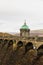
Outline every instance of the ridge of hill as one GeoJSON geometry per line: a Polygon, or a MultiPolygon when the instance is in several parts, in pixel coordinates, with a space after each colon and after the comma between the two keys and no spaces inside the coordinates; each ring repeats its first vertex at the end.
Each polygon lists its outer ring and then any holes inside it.
{"type": "MultiPolygon", "coordinates": [[[[42,35],[43,37],[43,29],[38,29],[40,30],[30,30],[30,36],[37,35],[42,35]]],[[[0,36],[20,36],[20,33],[11,32],[9,33],[5,32],[4,34],[4,32],[0,32],[0,36]]]]}

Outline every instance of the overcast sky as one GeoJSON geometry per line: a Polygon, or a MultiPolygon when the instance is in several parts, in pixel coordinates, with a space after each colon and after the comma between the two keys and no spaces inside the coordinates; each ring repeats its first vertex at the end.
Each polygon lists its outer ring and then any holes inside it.
{"type": "Polygon", "coordinates": [[[0,0],[0,32],[19,32],[20,27],[24,24],[25,18],[26,20],[26,22],[29,27],[29,28],[33,30],[34,29],[43,29],[43,0],[0,0]]]}

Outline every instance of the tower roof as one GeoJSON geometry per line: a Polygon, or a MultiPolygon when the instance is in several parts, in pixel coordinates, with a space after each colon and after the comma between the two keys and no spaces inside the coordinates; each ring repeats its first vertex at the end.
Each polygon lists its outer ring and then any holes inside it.
{"type": "Polygon", "coordinates": [[[26,21],[25,20],[24,25],[22,25],[21,29],[28,29],[30,28],[26,25],[26,21]]]}

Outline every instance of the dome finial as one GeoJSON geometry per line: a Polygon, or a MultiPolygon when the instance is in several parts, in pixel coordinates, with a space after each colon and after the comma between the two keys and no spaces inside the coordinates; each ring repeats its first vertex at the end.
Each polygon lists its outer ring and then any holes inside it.
{"type": "Polygon", "coordinates": [[[26,24],[26,18],[24,24],[25,26],[26,24]]]}

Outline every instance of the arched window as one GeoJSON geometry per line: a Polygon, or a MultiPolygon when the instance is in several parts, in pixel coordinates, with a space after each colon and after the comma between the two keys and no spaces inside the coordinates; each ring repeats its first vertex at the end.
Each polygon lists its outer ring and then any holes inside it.
{"type": "Polygon", "coordinates": [[[5,45],[8,41],[6,38],[4,41],[4,43],[5,45]]]}
{"type": "Polygon", "coordinates": [[[13,44],[13,40],[10,40],[8,44],[8,46],[14,45],[13,44]]]}
{"type": "Polygon", "coordinates": [[[23,42],[21,41],[20,40],[17,44],[18,47],[22,47],[23,46],[23,42]]]}
{"type": "Polygon", "coordinates": [[[40,56],[43,55],[43,45],[41,45],[37,50],[37,54],[40,56]]]}
{"type": "Polygon", "coordinates": [[[2,49],[4,46],[5,45],[8,43],[8,40],[7,39],[3,40],[3,42],[2,49]]]}
{"type": "Polygon", "coordinates": [[[3,39],[0,39],[0,43],[4,42],[3,41],[3,39]]]}
{"type": "Polygon", "coordinates": [[[26,52],[31,49],[33,49],[33,45],[32,42],[28,42],[25,46],[25,52],[26,52]]]}

